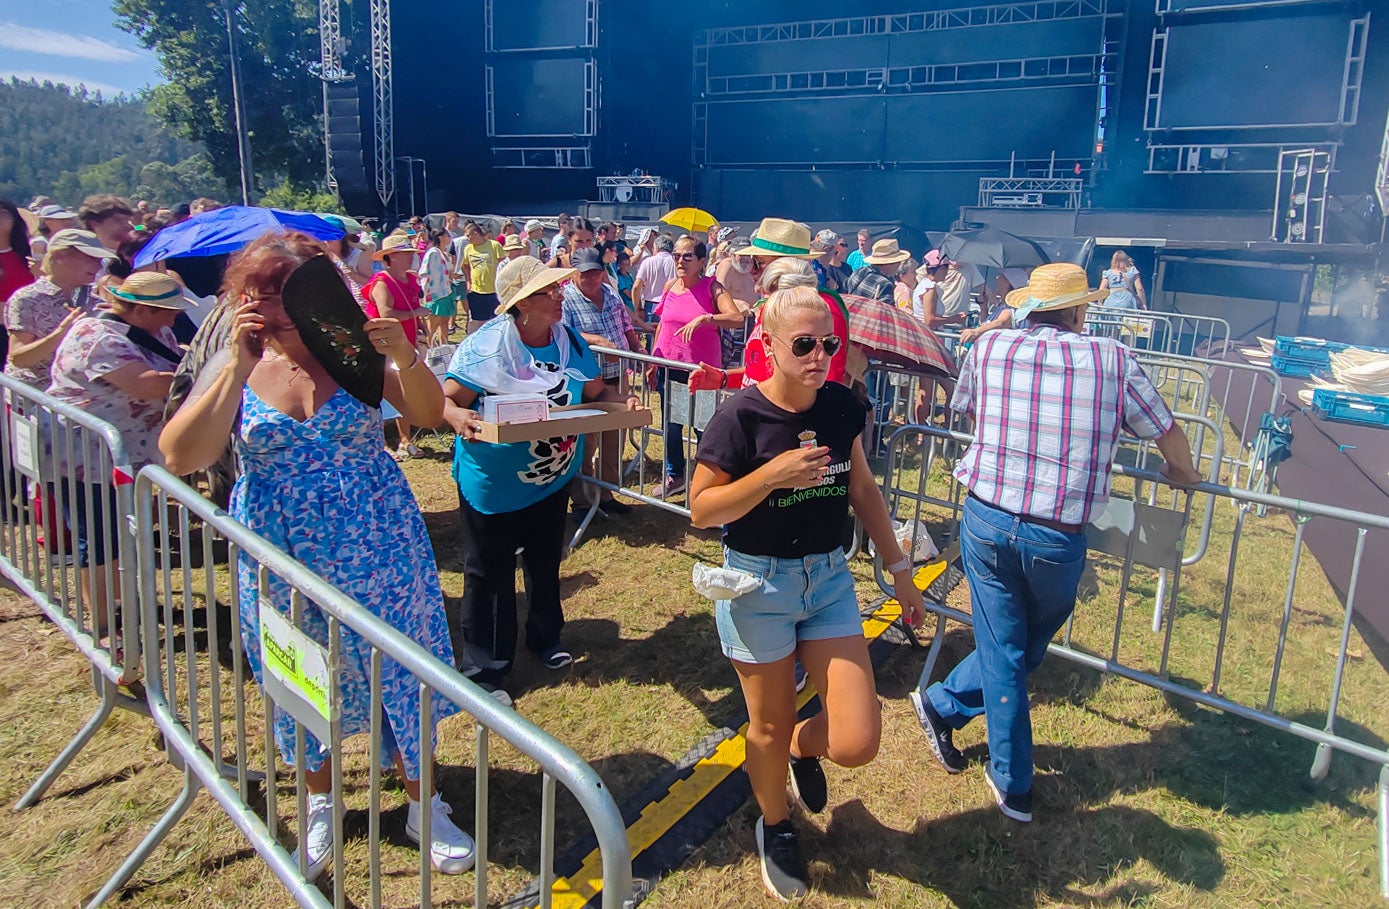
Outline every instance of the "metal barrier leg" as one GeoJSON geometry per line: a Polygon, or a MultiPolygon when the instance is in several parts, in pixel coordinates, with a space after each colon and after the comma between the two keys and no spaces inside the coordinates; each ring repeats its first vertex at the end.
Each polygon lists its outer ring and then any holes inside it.
{"type": "Polygon", "coordinates": [[[99,674],[95,674],[100,680],[101,690],[101,700],[96,711],[72,740],[24,795],[12,806],[12,811],[17,812],[29,807],[38,801],[57,778],[88,743],[109,717],[122,697],[116,685],[99,674]]]}
{"type": "Polygon", "coordinates": [[[95,909],[117,894],[173,828],[181,820],[193,803],[200,789],[199,783],[191,768],[185,768],[184,786],[178,797],[150,832],[87,905],[87,909],[95,909]]]}
{"type": "Polygon", "coordinates": [[[1379,857],[1382,895],[1389,900],[1389,765],[1381,767],[1379,778],[1378,794],[1379,857]]]}
{"type": "Polygon", "coordinates": [[[930,683],[930,678],[940,653],[945,637],[946,624],[947,620],[944,615],[939,615],[935,632],[918,682],[917,689],[921,694],[923,698],[930,683]]]}

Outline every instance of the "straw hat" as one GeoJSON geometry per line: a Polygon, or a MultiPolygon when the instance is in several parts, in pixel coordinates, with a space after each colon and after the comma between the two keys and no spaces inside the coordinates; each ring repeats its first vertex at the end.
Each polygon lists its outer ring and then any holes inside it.
{"type": "Polygon", "coordinates": [[[901,263],[911,257],[910,251],[901,250],[897,240],[893,238],[877,240],[872,247],[871,254],[864,257],[864,262],[873,265],[885,265],[901,263]]]}
{"type": "Polygon", "coordinates": [[[394,253],[407,252],[414,254],[418,252],[409,236],[402,233],[393,233],[384,239],[379,250],[372,254],[372,258],[379,261],[394,253]]]}
{"type": "Polygon", "coordinates": [[[183,295],[182,288],[176,280],[167,274],[156,272],[135,272],[118,285],[107,285],[104,290],[112,298],[129,303],[170,310],[183,311],[189,308],[188,304],[183,295]]]}
{"type": "Polygon", "coordinates": [[[497,314],[505,313],[521,300],[575,276],[578,272],[572,268],[552,268],[530,256],[523,256],[508,262],[501,267],[496,277],[496,286],[500,304],[496,310],[497,314]]]}
{"type": "Polygon", "coordinates": [[[802,259],[818,259],[821,254],[810,250],[812,234],[809,227],[802,223],[784,219],[768,217],[762,220],[748,245],[732,251],[732,255],[771,258],[790,257],[802,259]]]}
{"type": "Polygon", "coordinates": [[[1017,315],[1024,318],[1032,312],[1060,310],[1102,300],[1110,293],[1107,288],[1091,289],[1084,269],[1075,264],[1062,262],[1042,265],[1033,270],[1028,285],[1009,292],[1005,297],[1006,303],[1017,311],[1017,315]]]}
{"type": "Polygon", "coordinates": [[[508,236],[502,248],[506,251],[523,250],[529,248],[529,243],[523,235],[518,234],[508,236]]]}

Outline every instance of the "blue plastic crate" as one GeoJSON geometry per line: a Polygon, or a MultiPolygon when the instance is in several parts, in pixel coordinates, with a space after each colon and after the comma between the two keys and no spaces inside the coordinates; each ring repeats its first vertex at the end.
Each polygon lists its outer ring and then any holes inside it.
{"type": "Polygon", "coordinates": [[[1329,353],[1343,351],[1352,345],[1344,343],[1329,341],[1319,338],[1278,336],[1275,341],[1274,353],[1286,359],[1293,360],[1319,362],[1323,365],[1329,365],[1329,353]]]}
{"type": "Polygon", "coordinates": [[[1275,353],[1270,358],[1273,369],[1282,376],[1306,378],[1311,376],[1315,373],[1326,372],[1330,367],[1329,360],[1321,361],[1286,357],[1275,353]]]}
{"type": "Polygon", "coordinates": [[[1370,395],[1324,389],[1315,389],[1313,395],[1313,407],[1316,414],[1325,420],[1371,426],[1389,427],[1389,396],[1370,395]]]}

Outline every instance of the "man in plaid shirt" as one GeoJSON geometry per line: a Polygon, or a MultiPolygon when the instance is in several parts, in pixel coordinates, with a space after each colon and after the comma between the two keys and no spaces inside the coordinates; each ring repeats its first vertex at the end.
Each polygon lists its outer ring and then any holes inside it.
{"type": "MultiPolygon", "coordinates": [[[[606,282],[607,274],[596,247],[573,252],[572,263],[579,275],[563,289],[563,322],[581,335],[590,346],[600,346],[621,350],[641,350],[640,339],[633,327],[628,309],[614,287],[606,282]]],[[[584,473],[616,485],[619,480],[621,433],[615,430],[601,434],[603,443],[598,445],[598,433],[586,436],[584,473]]],[[[596,355],[601,364],[601,375],[605,384],[616,389],[620,388],[623,370],[622,361],[616,357],[596,355]]],[[[607,514],[627,514],[631,507],[614,500],[611,493],[605,490],[599,507],[607,514]]],[[[573,488],[576,492],[584,486],[576,483],[573,488]]],[[[576,499],[579,505],[590,504],[576,499]]]]}
{"type": "Polygon", "coordinates": [[[1113,339],[1084,335],[1086,307],[1107,292],[1090,290],[1083,268],[1063,262],[1038,267],[1027,287],[1009,293],[1007,302],[1030,327],[995,331],[982,336],[964,360],[951,408],[975,417],[976,437],[954,472],[969,492],[963,509],[961,553],[970,588],[976,647],[944,680],[910,696],[935,757],[952,774],[965,769],[965,758],[952,742],[952,732],[983,713],[991,756],[985,777],[1003,814],[1019,822],[1031,821],[1033,763],[1027,677],[1043,660],[1050,640],[1072,613],[1086,552],[1085,522],[1108,500],[1110,474],[1120,431],[1154,441],[1166,461],[1160,470],[1171,482],[1190,485],[1199,482],[1185,435],[1128,348],[1113,339]]]}

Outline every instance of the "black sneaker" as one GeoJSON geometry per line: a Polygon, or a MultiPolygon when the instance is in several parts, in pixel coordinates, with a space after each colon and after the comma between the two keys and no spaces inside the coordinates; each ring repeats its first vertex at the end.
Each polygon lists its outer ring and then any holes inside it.
{"type": "Polygon", "coordinates": [[[763,882],[769,893],[785,903],[804,896],[808,893],[808,874],[798,846],[797,835],[789,818],[779,824],[769,826],[765,824],[765,818],[759,817],[756,827],[756,836],[763,882]]]}
{"type": "Polygon", "coordinates": [[[540,657],[544,665],[551,670],[558,670],[573,664],[573,658],[571,653],[562,647],[556,646],[542,653],[540,657]]]}
{"type": "Polygon", "coordinates": [[[827,802],[827,781],[818,757],[806,757],[802,758],[790,757],[790,777],[792,791],[797,801],[806,811],[817,814],[825,809],[827,802]]]}
{"type": "Polygon", "coordinates": [[[600,510],[607,515],[612,516],[625,516],[631,513],[633,506],[614,500],[609,500],[604,502],[600,506],[600,510]]]}
{"type": "Polygon", "coordinates": [[[952,744],[953,730],[934,709],[928,700],[919,689],[911,691],[909,697],[932,752],[940,764],[948,773],[958,774],[967,768],[968,763],[964,755],[952,744]]]}
{"type": "Polygon", "coordinates": [[[1000,810],[1006,817],[1021,823],[1029,823],[1032,819],[1032,791],[1022,794],[1005,794],[998,787],[992,776],[992,771],[986,768],[985,773],[986,780],[1000,810]]]}
{"type": "Polygon", "coordinates": [[[795,690],[797,694],[801,693],[804,689],[808,681],[808,676],[802,664],[798,659],[794,665],[794,671],[795,690]]]}

